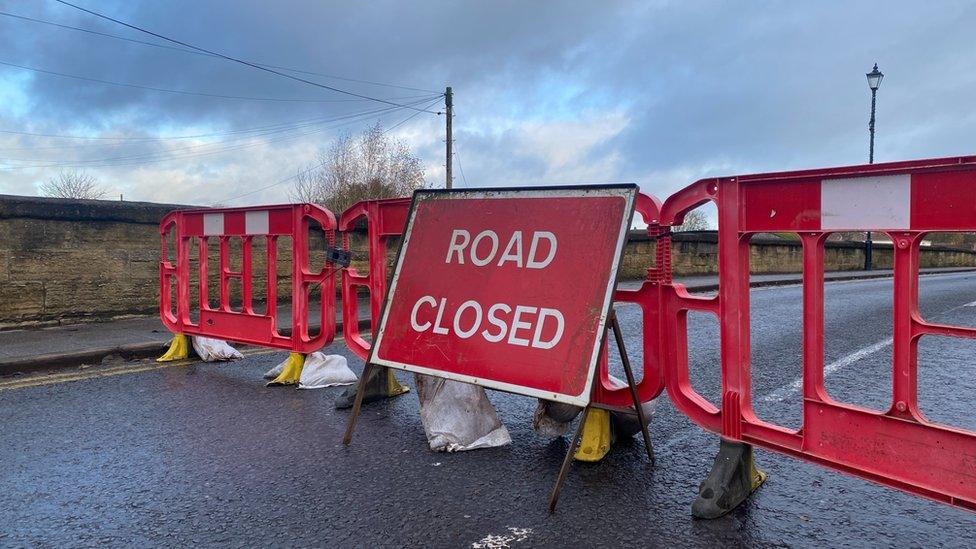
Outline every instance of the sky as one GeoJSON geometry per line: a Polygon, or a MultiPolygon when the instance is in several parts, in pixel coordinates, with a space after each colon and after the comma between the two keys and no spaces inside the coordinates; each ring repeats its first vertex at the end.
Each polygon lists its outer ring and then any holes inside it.
{"type": "Polygon", "coordinates": [[[50,0],[0,0],[0,194],[37,195],[41,184],[65,168],[92,173],[113,197],[169,203],[240,205],[287,202],[294,175],[342,132],[355,134],[378,121],[423,160],[428,186],[444,186],[444,122],[442,93],[447,85],[454,89],[455,187],[512,186],[632,182],[661,199],[703,177],[866,163],[870,93],[865,76],[876,62],[885,75],[878,93],[876,155],[878,162],[976,153],[976,4],[965,2],[727,2],[669,1],[533,2],[253,0],[70,0],[75,4],[180,41],[251,62],[288,68],[275,70],[347,92],[328,90],[214,56],[199,53],[50,0]],[[63,26],[123,37],[128,41],[63,26]]]}

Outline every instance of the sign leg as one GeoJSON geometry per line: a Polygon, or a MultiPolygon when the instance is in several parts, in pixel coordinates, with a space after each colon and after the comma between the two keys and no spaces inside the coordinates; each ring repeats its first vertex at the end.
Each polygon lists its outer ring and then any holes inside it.
{"type": "Polygon", "coordinates": [[[647,454],[652,466],[655,462],[655,457],[648,429],[648,424],[645,420],[644,413],[638,396],[634,374],[626,351],[623,337],[615,312],[611,312],[610,326],[614,333],[617,346],[621,357],[621,361],[625,371],[632,399],[641,429],[642,434],[647,454]]]}
{"type": "Polygon", "coordinates": [[[588,405],[582,412],[577,429],[568,449],[557,478],[556,483],[551,491],[549,503],[549,513],[553,515],[563,485],[573,460],[573,456],[579,443],[590,408],[588,405]]]}
{"type": "Polygon", "coordinates": [[[366,384],[372,369],[374,366],[370,362],[366,362],[358,384],[356,396],[346,430],[341,443],[347,446],[350,444],[352,437],[361,409],[364,397],[366,384]]]}

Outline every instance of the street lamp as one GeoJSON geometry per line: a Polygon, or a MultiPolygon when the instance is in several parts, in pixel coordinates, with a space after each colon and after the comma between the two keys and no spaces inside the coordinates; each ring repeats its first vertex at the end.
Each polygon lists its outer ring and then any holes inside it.
{"type": "Polygon", "coordinates": [[[869,163],[873,164],[874,150],[875,123],[876,97],[877,91],[884,76],[878,69],[877,63],[875,63],[872,71],[866,74],[867,80],[872,93],[871,110],[869,125],[870,138],[869,163]]]}
{"type": "MultiPolygon", "coordinates": [[[[869,123],[870,142],[869,147],[869,164],[873,164],[874,152],[875,123],[876,101],[876,94],[884,75],[878,68],[877,62],[871,71],[866,76],[871,93],[871,111],[869,123]]],[[[865,257],[864,270],[872,270],[873,242],[870,230],[866,235],[864,259],[865,257]]]]}

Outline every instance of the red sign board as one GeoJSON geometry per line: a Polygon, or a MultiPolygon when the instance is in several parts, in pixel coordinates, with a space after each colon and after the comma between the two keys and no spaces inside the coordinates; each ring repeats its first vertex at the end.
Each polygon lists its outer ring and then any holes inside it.
{"type": "Polygon", "coordinates": [[[414,195],[408,222],[370,363],[472,383],[510,392],[579,405],[588,404],[602,336],[637,191],[636,185],[444,191],[422,190],[414,195]]]}

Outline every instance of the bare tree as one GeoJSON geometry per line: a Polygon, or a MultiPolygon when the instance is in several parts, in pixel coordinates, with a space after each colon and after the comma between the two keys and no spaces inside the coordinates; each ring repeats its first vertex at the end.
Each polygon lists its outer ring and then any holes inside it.
{"type": "Polygon", "coordinates": [[[672,229],[676,232],[693,231],[702,231],[711,229],[711,225],[705,213],[699,210],[693,210],[687,213],[684,217],[683,223],[679,226],[672,229]]]}
{"type": "Polygon", "coordinates": [[[363,132],[357,139],[343,134],[325,150],[319,153],[318,163],[299,170],[290,196],[293,201],[322,204],[337,214],[360,200],[407,196],[425,184],[425,176],[420,159],[412,154],[408,147],[402,142],[391,139],[377,123],[363,132]]]}
{"type": "Polygon", "coordinates": [[[63,170],[55,177],[51,178],[40,186],[40,190],[45,196],[61,198],[82,199],[88,200],[104,198],[108,192],[99,185],[96,178],[88,173],[71,170],[63,170]]]}
{"type": "Polygon", "coordinates": [[[292,189],[289,194],[292,201],[298,203],[317,203],[322,200],[321,189],[317,179],[318,174],[315,169],[315,165],[308,167],[299,169],[296,179],[292,189]]]}

